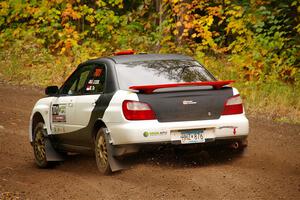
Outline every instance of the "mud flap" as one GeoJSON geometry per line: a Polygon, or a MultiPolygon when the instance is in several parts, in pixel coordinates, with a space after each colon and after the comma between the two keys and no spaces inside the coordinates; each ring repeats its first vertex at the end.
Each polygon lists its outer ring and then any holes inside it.
{"type": "Polygon", "coordinates": [[[45,129],[44,131],[45,146],[45,150],[46,156],[47,161],[64,161],[64,157],[56,151],[52,145],[52,144],[46,133],[45,129]]]}
{"type": "Polygon", "coordinates": [[[122,170],[128,168],[126,164],[123,162],[122,162],[113,156],[114,154],[114,149],[113,145],[111,145],[109,141],[110,141],[108,135],[106,131],[105,132],[105,138],[108,154],[108,159],[110,166],[112,172],[114,172],[122,170]]]}

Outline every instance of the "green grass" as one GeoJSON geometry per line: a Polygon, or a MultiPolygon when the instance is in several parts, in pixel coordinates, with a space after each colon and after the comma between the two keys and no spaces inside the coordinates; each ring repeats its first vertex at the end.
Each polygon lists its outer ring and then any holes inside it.
{"type": "Polygon", "coordinates": [[[300,123],[300,92],[299,87],[286,85],[281,83],[276,82],[274,83],[268,83],[257,85],[253,84],[245,85],[241,83],[237,83],[235,86],[239,89],[245,101],[246,110],[249,114],[257,116],[258,115],[266,117],[272,119],[276,121],[294,123],[300,123]]]}
{"type": "MultiPolygon", "coordinates": [[[[230,79],[237,80],[233,85],[239,90],[243,98],[247,114],[250,115],[267,117],[276,121],[292,123],[300,123],[300,84],[296,85],[289,85],[276,81],[270,82],[256,82],[244,81],[237,70],[237,66],[232,63],[225,57],[202,56],[200,57],[195,57],[220,79],[225,80],[230,79]]],[[[0,78],[10,83],[26,85],[32,85],[44,87],[48,85],[61,85],[64,81],[80,62],[84,61],[89,57],[87,53],[76,52],[74,56],[58,55],[54,55],[44,48],[28,41],[17,41],[8,48],[0,50],[0,78]]]]}
{"type": "Polygon", "coordinates": [[[1,49],[0,52],[0,76],[8,82],[26,85],[45,86],[49,85],[54,84],[60,85],[67,77],[76,67],[78,61],[66,56],[60,55],[55,56],[51,54],[46,49],[42,48],[38,45],[28,42],[20,41],[16,41],[11,47],[5,50],[1,49]]]}

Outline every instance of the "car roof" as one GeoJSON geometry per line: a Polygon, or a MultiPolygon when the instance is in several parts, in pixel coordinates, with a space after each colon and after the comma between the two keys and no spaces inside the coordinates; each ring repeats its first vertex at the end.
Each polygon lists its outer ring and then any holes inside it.
{"type": "Polygon", "coordinates": [[[116,64],[126,63],[137,62],[147,61],[158,60],[194,60],[192,57],[178,54],[131,54],[129,55],[124,55],[110,56],[97,58],[88,60],[80,64],[79,64],[78,68],[79,68],[87,64],[98,63],[96,62],[103,61],[108,61],[112,62],[116,64]]]}
{"type": "Polygon", "coordinates": [[[132,55],[123,55],[113,56],[107,57],[111,59],[116,63],[123,63],[138,62],[142,61],[161,60],[195,60],[191,57],[178,54],[134,54],[132,55]]]}

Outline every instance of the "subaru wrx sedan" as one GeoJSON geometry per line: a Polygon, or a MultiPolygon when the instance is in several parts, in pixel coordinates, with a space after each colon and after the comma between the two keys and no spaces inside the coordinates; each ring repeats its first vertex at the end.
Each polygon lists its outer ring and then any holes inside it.
{"type": "Polygon", "coordinates": [[[79,65],[76,69],[60,88],[56,86],[48,86],[45,91],[47,96],[39,100],[34,106],[30,120],[29,138],[33,148],[36,163],[39,167],[44,168],[57,161],[64,160],[62,155],[68,152],[82,152],[89,151],[94,152],[98,169],[105,174],[118,170],[122,168],[118,157],[139,151],[145,146],[158,145],[183,146],[194,145],[217,144],[222,141],[236,149],[243,150],[247,143],[247,138],[249,130],[249,126],[238,90],[230,86],[233,81],[219,81],[202,65],[192,58],[187,56],[171,54],[134,54],[128,50],[109,57],[89,60],[79,65]]]}

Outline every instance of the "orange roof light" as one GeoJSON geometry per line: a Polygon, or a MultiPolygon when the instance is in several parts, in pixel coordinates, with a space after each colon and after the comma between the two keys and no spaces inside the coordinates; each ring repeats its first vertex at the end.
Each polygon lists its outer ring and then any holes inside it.
{"type": "Polygon", "coordinates": [[[113,54],[117,56],[118,55],[131,55],[135,53],[134,51],[130,49],[131,50],[127,50],[116,52],[113,54]]]}

